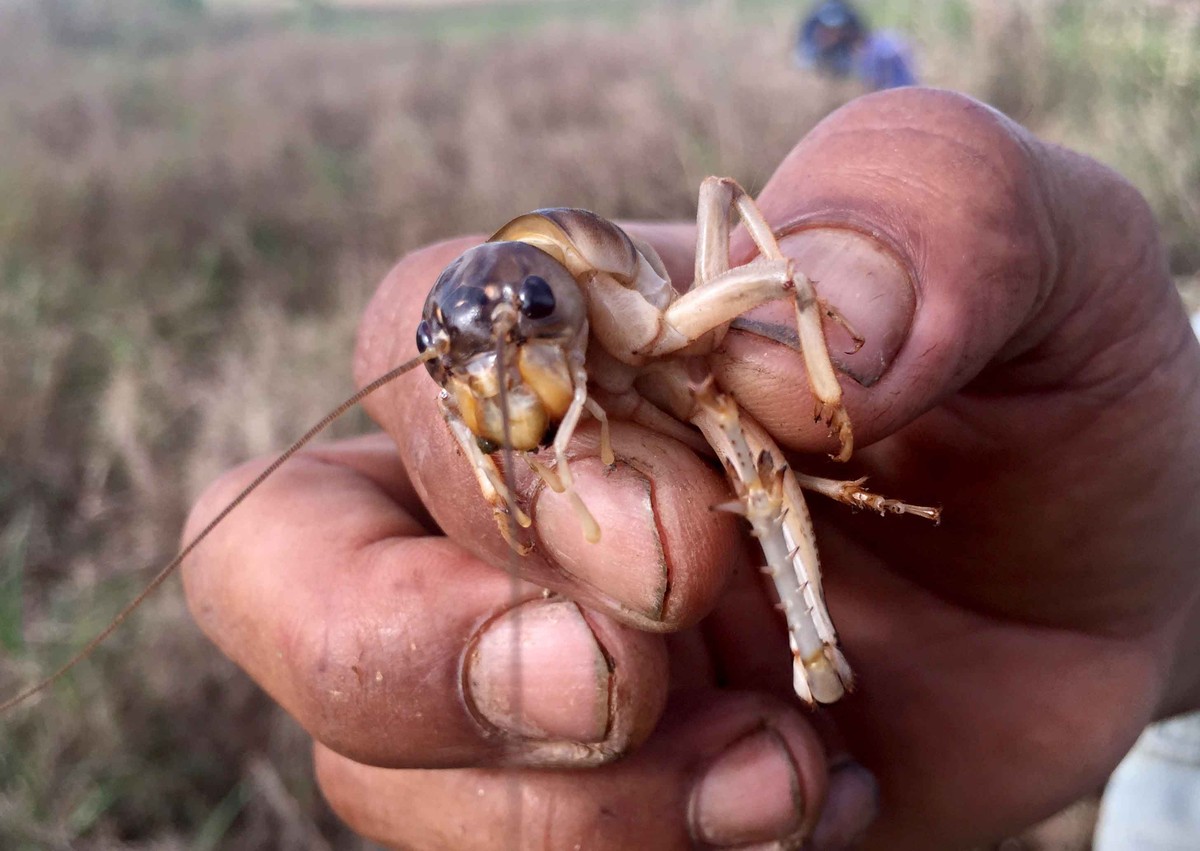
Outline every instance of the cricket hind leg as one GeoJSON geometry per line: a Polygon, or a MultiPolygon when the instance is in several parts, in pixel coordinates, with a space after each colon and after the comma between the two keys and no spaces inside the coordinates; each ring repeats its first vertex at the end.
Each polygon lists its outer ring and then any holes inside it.
{"type": "Polygon", "coordinates": [[[833,703],[852,687],[853,673],[838,647],[836,634],[824,601],[815,541],[802,492],[776,443],[740,409],[730,397],[716,391],[710,377],[695,389],[696,408],[693,419],[722,460],[739,499],[721,507],[747,517],[767,561],[763,570],[774,582],[787,623],[794,664],[793,684],[797,694],[807,703],[833,703]]]}
{"type": "MultiPolygon", "coordinates": [[[[814,417],[825,422],[839,439],[840,449],[836,460],[847,461],[853,452],[853,436],[851,424],[842,402],[842,389],[835,373],[822,323],[822,313],[828,313],[847,328],[856,341],[860,339],[839,312],[824,303],[817,295],[812,282],[803,273],[792,270],[791,278],[800,346],[815,399],[814,417]]],[[[733,204],[761,254],[773,260],[786,260],[771,229],[753,198],[734,181],[724,180],[733,204]]]]}
{"type": "Polygon", "coordinates": [[[858,347],[862,339],[839,312],[819,298],[811,280],[795,269],[781,251],[772,230],[752,198],[734,180],[711,177],[702,182],[698,200],[696,269],[694,287],[667,308],[665,322],[680,333],[667,336],[651,353],[664,354],[678,350],[708,331],[716,331],[715,343],[719,343],[725,324],[748,309],[776,298],[791,297],[796,315],[798,344],[806,366],[809,385],[814,398],[814,419],[825,422],[840,444],[836,460],[847,461],[853,452],[853,430],[844,406],[841,386],[835,373],[823,325],[823,315],[846,327],[858,347]],[[761,258],[731,270],[729,266],[730,216],[735,209],[758,249],[761,258]]]}

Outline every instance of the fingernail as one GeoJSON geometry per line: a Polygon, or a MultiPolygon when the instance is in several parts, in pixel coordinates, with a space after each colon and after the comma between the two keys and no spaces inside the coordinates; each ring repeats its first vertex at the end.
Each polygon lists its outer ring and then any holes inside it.
{"type": "MultiPolygon", "coordinates": [[[[916,295],[912,280],[897,258],[879,242],[854,230],[823,227],[797,231],[780,240],[780,249],[794,261],[795,269],[813,281],[819,296],[839,311],[864,342],[856,352],[854,339],[840,323],[827,318],[824,323],[833,361],[836,367],[865,387],[873,386],[885,374],[909,334],[915,311],[916,295]]],[[[763,316],[764,323],[771,323],[777,315],[790,331],[794,326],[794,318],[778,315],[778,307],[763,316]]]]}
{"type": "Polygon", "coordinates": [[[846,761],[831,769],[828,790],[823,810],[812,835],[809,847],[814,851],[840,851],[851,848],[861,839],[878,814],[879,804],[879,788],[874,776],[864,767],[855,761],[846,761]]]}
{"type": "Polygon", "coordinates": [[[522,604],[490,622],[476,640],[466,666],[467,695],[480,716],[498,728],[526,738],[587,743],[604,742],[608,732],[613,672],[606,656],[578,607],[569,601],[557,600],[522,604]]]}
{"type": "Polygon", "coordinates": [[[734,847],[783,839],[795,833],[802,822],[803,810],[798,772],[792,756],[781,736],[773,730],[762,730],[737,741],[722,753],[699,780],[692,793],[689,814],[693,836],[701,842],[718,847],[734,847]]]}
{"type": "Polygon", "coordinates": [[[654,511],[651,483],[643,474],[620,461],[610,470],[597,458],[585,458],[572,462],[571,469],[578,494],[599,525],[601,538],[597,544],[587,541],[576,509],[568,498],[544,486],[538,494],[532,509],[542,549],[564,572],[594,588],[617,604],[657,621],[662,619],[668,586],[667,563],[654,511]]]}

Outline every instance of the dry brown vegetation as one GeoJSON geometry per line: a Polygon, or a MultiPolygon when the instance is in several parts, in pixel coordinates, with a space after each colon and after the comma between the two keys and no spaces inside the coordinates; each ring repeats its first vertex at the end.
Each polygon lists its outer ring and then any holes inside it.
{"type": "MultiPolygon", "coordinates": [[[[0,685],[7,694],[80,647],[171,552],[189,501],[221,468],[285,444],[347,392],[354,321],[375,283],[398,255],[432,239],[489,228],[524,210],[549,204],[582,205],[614,217],[690,216],[698,180],[710,173],[731,174],[755,188],[805,129],[858,90],[794,72],[787,61],[794,4],[759,2],[614,4],[612,15],[591,19],[580,4],[557,1],[555,13],[526,5],[508,28],[443,15],[240,17],[207,15],[198,0],[49,0],[9,8],[0,24],[0,554],[0,685]]],[[[363,848],[336,824],[313,788],[303,736],[204,642],[185,615],[178,588],[168,588],[96,656],[42,700],[8,717],[0,731],[0,846],[14,849],[363,848]]],[[[1181,278],[1200,272],[1199,41],[1196,3],[1129,9],[1115,2],[879,2],[876,17],[914,32],[928,81],[976,93],[1048,136],[1085,149],[1129,174],[1153,199],[1181,278]]],[[[1069,847],[1053,838],[1036,847],[1069,847]]]]}

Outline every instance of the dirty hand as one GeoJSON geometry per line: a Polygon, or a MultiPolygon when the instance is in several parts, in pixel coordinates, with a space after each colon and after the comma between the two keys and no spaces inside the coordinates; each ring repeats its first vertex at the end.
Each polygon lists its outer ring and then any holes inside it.
{"type": "MultiPolygon", "coordinates": [[[[331,804],[355,829],[388,845],[418,849],[731,847],[811,836],[814,848],[836,848],[864,829],[866,848],[960,848],[1019,829],[1096,788],[1150,719],[1200,705],[1200,572],[1200,354],[1167,272],[1147,205],[1127,183],[1090,160],[1041,142],[982,105],[950,93],[909,88],[861,98],[829,117],[793,150],[759,198],[786,251],[868,342],[856,355],[838,355],[859,450],[850,464],[830,472],[828,434],[813,422],[801,358],[786,345],[788,311],[763,308],[729,336],[718,360],[720,382],[807,467],[846,477],[867,474],[879,493],[944,506],[944,523],[861,514],[811,498],[825,569],[827,599],[859,684],[854,694],[816,715],[791,697],[788,643],[732,517],[709,509],[729,497],[718,471],[672,440],[627,424],[614,424],[615,469],[600,464],[594,427],[583,429],[573,448],[578,489],[604,531],[600,545],[585,543],[571,507],[522,479],[537,547],[520,565],[524,577],[556,593],[515,585],[501,569],[511,557],[434,404],[437,387],[419,370],[372,396],[367,409],[387,434],[311,450],[286,467],[227,522],[186,567],[187,592],[199,624],[315,736],[318,777],[331,804]]],[[[391,271],[363,320],[355,373],[362,384],[412,355],[420,305],[438,273],[471,239],[418,251],[391,271]]],[[[690,274],[690,226],[642,227],[680,279],[690,274]]],[[[193,529],[255,472],[253,464],[225,477],[193,513],[193,529]]],[[[741,233],[736,257],[752,253],[741,233]]]]}

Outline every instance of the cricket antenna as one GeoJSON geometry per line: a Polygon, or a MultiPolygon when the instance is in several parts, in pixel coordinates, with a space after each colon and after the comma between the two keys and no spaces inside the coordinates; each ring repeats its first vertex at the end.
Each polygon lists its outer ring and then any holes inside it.
{"type": "MultiPolygon", "coordinates": [[[[509,311],[496,319],[494,327],[494,341],[496,348],[496,365],[503,440],[503,473],[505,486],[509,494],[517,494],[514,471],[510,413],[508,399],[507,373],[509,368],[508,357],[511,331],[516,321],[516,316],[509,311]]],[[[514,543],[518,534],[511,508],[506,516],[509,534],[508,561],[507,568],[512,588],[511,599],[514,604],[508,615],[512,622],[511,668],[512,674],[512,711],[519,720],[523,717],[523,670],[521,652],[520,607],[516,603],[520,596],[521,582],[514,543]]],[[[510,811],[513,815],[516,832],[509,847],[521,848],[522,802],[519,777],[512,782],[510,790],[510,811]]]]}
{"type": "Polygon", "coordinates": [[[108,625],[79,651],[50,675],[0,704],[1,715],[46,689],[87,657],[123,623],[179,566],[183,561],[223,520],[284,463],[336,420],[372,393],[421,364],[441,354],[437,347],[431,347],[424,352],[375,379],[341,403],[286,449],[210,521],[201,531],[188,541],[173,559],[154,576],[140,593],[118,613],[108,625]]]}

